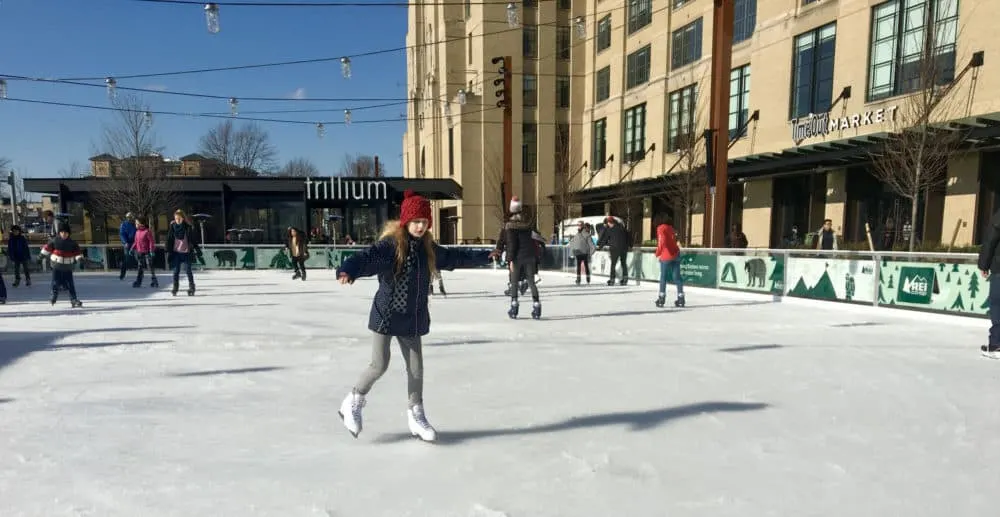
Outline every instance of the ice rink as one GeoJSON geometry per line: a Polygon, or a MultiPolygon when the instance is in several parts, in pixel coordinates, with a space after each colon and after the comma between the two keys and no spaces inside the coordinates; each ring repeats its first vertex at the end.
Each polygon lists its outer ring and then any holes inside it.
{"type": "Polygon", "coordinates": [[[448,296],[431,299],[431,333],[425,337],[425,401],[429,419],[440,432],[436,445],[415,441],[407,433],[405,379],[397,349],[389,371],[368,397],[363,434],[354,440],[337,417],[338,406],[371,358],[368,310],[376,284],[371,279],[340,287],[330,271],[311,271],[307,283],[275,271],[201,273],[196,297],[132,287],[114,274],[77,276],[83,309],[71,309],[66,299],[49,306],[47,276],[38,275],[32,288],[9,288],[8,304],[0,307],[0,517],[319,516],[617,517],[676,516],[996,517],[1000,512],[993,490],[1000,479],[1000,362],[980,357],[987,321],[690,289],[686,309],[654,308],[655,285],[607,287],[601,279],[580,287],[562,273],[542,272],[543,320],[507,319],[502,273],[487,270],[444,272],[448,296]]]}

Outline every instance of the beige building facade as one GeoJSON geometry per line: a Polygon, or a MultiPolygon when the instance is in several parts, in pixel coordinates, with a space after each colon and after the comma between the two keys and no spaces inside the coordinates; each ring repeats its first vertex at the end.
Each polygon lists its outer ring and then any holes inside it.
{"type": "MultiPolygon", "coordinates": [[[[463,200],[439,205],[440,215],[455,223],[457,239],[494,238],[500,206],[494,180],[502,161],[502,110],[494,108],[495,55],[512,55],[514,76],[514,192],[536,209],[543,234],[560,218],[612,214],[626,219],[637,240],[652,239],[655,221],[668,214],[691,245],[702,244],[705,212],[724,209],[727,225],[740,224],[752,247],[785,247],[830,219],[845,245],[871,241],[880,250],[897,245],[915,231],[920,243],[977,244],[990,215],[1000,204],[1000,69],[991,59],[1000,48],[990,23],[1000,16],[1000,3],[965,0],[735,0],[729,107],[729,184],[718,186],[715,205],[705,200],[703,167],[709,108],[713,0],[553,1],[517,6],[522,27],[510,30],[503,5],[411,6],[408,45],[421,45],[408,56],[411,102],[409,126],[403,142],[407,177],[452,177],[463,186],[463,200]],[[919,188],[916,219],[911,218],[911,200],[888,186],[889,154],[912,126],[925,127],[927,118],[936,137],[954,145],[927,148],[948,155],[923,159],[941,180],[919,188]],[[531,32],[539,34],[537,50],[530,49],[531,32]],[[587,39],[580,39],[576,22],[583,21],[587,39]],[[450,99],[450,119],[440,99],[450,99]],[[927,93],[942,101],[927,106],[927,93]],[[538,98],[533,107],[523,105],[533,94],[538,98]],[[465,105],[458,104],[459,88],[465,93],[465,105]],[[561,52],[569,30],[569,52],[561,52]],[[568,82],[569,94],[560,94],[561,85],[568,82]]],[[[901,160],[895,183],[906,182],[907,160],[901,160]]]]}

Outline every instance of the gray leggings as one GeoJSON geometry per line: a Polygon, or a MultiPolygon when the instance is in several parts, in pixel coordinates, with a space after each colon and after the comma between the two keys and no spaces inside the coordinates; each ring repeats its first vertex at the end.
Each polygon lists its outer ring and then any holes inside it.
{"type": "MultiPolygon", "coordinates": [[[[423,367],[421,338],[417,336],[408,337],[394,336],[398,342],[406,366],[409,407],[422,404],[423,376],[423,367]]],[[[367,394],[376,382],[387,370],[390,359],[390,347],[392,336],[373,333],[372,361],[355,386],[355,392],[362,394],[367,394]]]]}

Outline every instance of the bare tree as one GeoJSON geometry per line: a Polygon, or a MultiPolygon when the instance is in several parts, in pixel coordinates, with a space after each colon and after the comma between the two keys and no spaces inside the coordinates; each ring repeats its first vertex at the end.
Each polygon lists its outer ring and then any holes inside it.
{"type": "Polygon", "coordinates": [[[275,171],[276,167],[277,150],[271,142],[269,133],[256,123],[248,122],[237,128],[231,120],[226,120],[208,131],[200,140],[200,154],[219,163],[218,173],[223,176],[254,176],[261,173],[269,174],[275,171]]]}
{"type": "Polygon", "coordinates": [[[346,154],[340,170],[337,175],[342,177],[365,178],[370,178],[380,176],[380,171],[376,171],[375,156],[359,154],[354,155],[346,154]]]}
{"type": "Polygon", "coordinates": [[[300,157],[288,161],[278,173],[278,176],[287,177],[312,177],[321,175],[319,169],[312,161],[300,157]]]}
{"type": "Polygon", "coordinates": [[[900,197],[906,199],[910,205],[909,251],[915,251],[918,204],[927,193],[945,187],[949,160],[961,148],[965,135],[963,130],[945,127],[941,123],[955,117],[956,107],[952,90],[957,80],[953,79],[955,60],[955,52],[942,52],[936,39],[945,33],[935,29],[931,9],[926,9],[927,17],[919,63],[911,63],[905,70],[911,73],[898,79],[910,92],[894,111],[886,108],[886,117],[893,117],[894,132],[884,143],[877,146],[871,151],[874,175],[900,197]]]}
{"type": "Polygon", "coordinates": [[[115,109],[115,122],[106,126],[104,130],[103,152],[117,157],[112,164],[111,177],[100,178],[92,202],[95,208],[108,214],[123,215],[128,212],[147,217],[155,223],[156,216],[167,213],[177,207],[181,200],[174,180],[170,177],[171,170],[164,161],[161,154],[163,149],[157,142],[149,106],[137,96],[119,94],[113,102],[115,109]]]}
{"type": "MultiPolygon", "coordinates": [[[[554,224],[561,225],[563,221],[570,218],[572,212],[570,208],[573,203],[573,195],[576,189],[575,184],[580,176],[583,164],[576,164],[571,161],[578,154],[570,134],[571,127],[567,124],[557,126],[556,136],[555,163],[556,169],[554,177],[554,189],[552,198],[553,202],[554,224]]],[[[556,230],[561,232],[561,227],[556,230]]]]}
{"type": "Polygon", "coordinates": [[[69,179],[86,177],[90,175],[90,171],[88,168],[78,161],[72,161],[68,167],[60,169],[58,173],[61,178],[69,179]]]}
{"type": "Polygon", "coordinates": [[[664,190],[660,197],[675,208],[678,219],[683,216],[682,231],[682,243],[687,246],[691,245],[694,209],[703,202],[706,183],[703,140],[697,136],[705,130],[695,125],[695,130],[679,139],[678,157],[674,166],[677,170],[667,174],[664,178],[664,190]]]}

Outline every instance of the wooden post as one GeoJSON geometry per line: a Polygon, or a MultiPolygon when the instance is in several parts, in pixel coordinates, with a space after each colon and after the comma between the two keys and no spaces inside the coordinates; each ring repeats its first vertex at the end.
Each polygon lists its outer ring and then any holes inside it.
{"type": "Polygon", "coordinates": [[[504,71],[503,76],[506,95],[506,102],[504,106],[503,131],[503,191],[504,201],[503,212],[507,213],[513,193],[512,168],[513,148],[512,93],[512,73],[511,69],[512,59],[511,55],[503,57],[503,65],[504,71]]]}
{"type": "Polygon", "coordinates": [[[956,240],[957,240],[957,236],[963,223],[963,221],[960,217],[956,222],[955,228],[948,247],[947,250],[949,253],[951,252],[956,240]]]}
{"type": "Polygon", "coordinates": [[[728,155],[730,77],[732,62],[732,48],[734,17],[734,0],[714,0],[712,39],[712,65],[709,127],[712,131],[712,155],[715,183],[706,189],[705,206],[710,208],[705,218],[703,242],[707,237],[709,247],[718,248],[723,247],[726,232],[725,221],[728,204],[728,171],[727,167],[728,155]]]}

